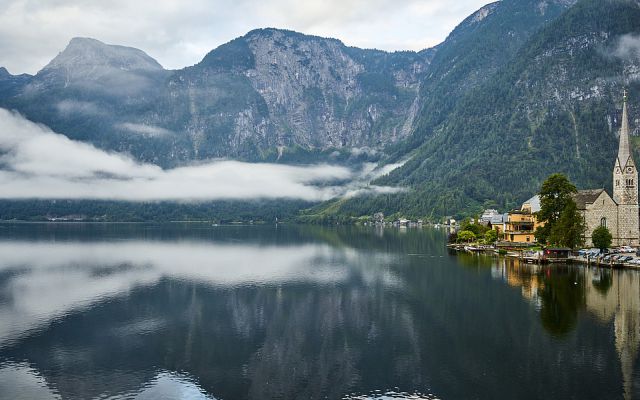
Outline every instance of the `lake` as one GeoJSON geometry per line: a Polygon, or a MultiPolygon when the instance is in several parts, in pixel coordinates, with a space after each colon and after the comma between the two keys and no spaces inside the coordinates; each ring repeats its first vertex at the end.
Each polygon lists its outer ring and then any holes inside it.
{"type": "Polygon", "coordinates": [[[206,224],[0,224],[0,399],[468,399],[640,399],[640,374],[637,365],[640,342],[640,274],[636,271],[607,270],[574,266],[529,266],[510,260],[467,254],[450,254],[445,247],[446,231],[433,229],[293,226],[213,226],[206,224]]]}

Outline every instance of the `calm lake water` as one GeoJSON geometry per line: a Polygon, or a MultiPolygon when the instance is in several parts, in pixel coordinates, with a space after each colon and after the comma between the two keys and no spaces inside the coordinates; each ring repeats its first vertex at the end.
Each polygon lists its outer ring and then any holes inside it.
{"type": "Polygon", "coordinates": [[[445,248],[445,232],[431,229],[370,229],[350,227],[248,226],[97,224],[0,224],[0,399],[383,399],[400,397],[422,399],[640,399],[640,368],[637,364],[640,344],[640,275],[635,271],[615,271],[563,266],[539,267],[483,256],[449,254],[445,248]]]}

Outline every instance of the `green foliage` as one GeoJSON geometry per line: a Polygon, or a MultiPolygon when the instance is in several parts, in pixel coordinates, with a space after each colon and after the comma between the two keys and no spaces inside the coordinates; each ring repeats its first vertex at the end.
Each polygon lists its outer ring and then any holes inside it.
{"type": "Polygon", "coordinates": [[[580,247],[583,243],[583,240],[585,227],[582,216],[577,209],[575,202],[570,198],[565,207],[561,213],[557,221],[551,225],[551,229],[548,241],[552,244],[565,247],[574,248],[580,247]]]}
{"type": "Polygon", "coordinates": [[[612,243],[612,235],[606,226],[600,226],[593,230],[592,237],[592,241],[594,246],[599,249],[604,250],[610,247],[612,243]]]}
{"type": "Polygon", "coordinates": [[[584,223],[582,218],[572,197],[577,191],[576,187],[569,180],[566,176],[558,173],[554,173],[547,178],[542,185],[539,193],[540,197],[541,209],[536,215],[538,221],[545,224],[536,230],[535,235],[538,242],[573,248],[577,247],[583,242],[584,227],[584,223]]]}
{"type": "Polygon", "coordinates": [[[458,233],[457,237],[457,241],[460,242],[468,243],[473,241],[476,239],[476,235],[471,231],[465,230],[463,230],[458,233]]]}
{"type": "MultiPolygon", "coordinates": [[[[474,223],[472,224],[469,218],[466,218],[461,224],[461,228],[459,228],[463,231],[470,231],[474,233],[477,237],[483,236],[489,229],[488,227],[480,224],[474,223]]],[[[476,220],[478,219],[473,219],[476,220]]]]}
{"type": "Polygon", "coordinates": [[[486,232],[484,236],[485,243],[489,244],[493,244],[497,241],[498,237],[498,232],[492,229],[486,232]]]}
{"type": "Polygon", "coordinates": [[[573,201],[571,197],[577,190],[564,174],[554,173],[547,178],[543,183],[539,192],[541,209],[536,216],[539,222],[545,224],[537,229],[535,235],[538,242],[543,243],[552,242],[550,239],[552,232],[554,226],[569,203],[573,201]]]}

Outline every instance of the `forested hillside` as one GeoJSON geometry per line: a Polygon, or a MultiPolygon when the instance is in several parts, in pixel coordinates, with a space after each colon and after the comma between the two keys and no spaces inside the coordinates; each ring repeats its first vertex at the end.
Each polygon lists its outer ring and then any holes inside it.
{"type": "Polygon", "coordinates": [[[580,187],[609,187],[616,148],[623,86],[629,87],[631,116],[637,119],[640,101],[640,85],[637,79],[640,68],[638,53],[623,46],[629,38],[637,40],[640,33],[640,7],[637,2],[626,0],[582,0],[531,37],[491,78],[468,91],[455,104],[440,123],[434,124],[432,115],[423,111],[419,125],[423,131],[415,134],[430,137],[417,148],[413,157],[401,168],[378,180],[378,184],[407,186],[415,189],[405,193],[366,199],[351,199],[340,204],[339,212],[348,215],[364,215],[379,211],[419,216],[438,216],[478,211],[482,206],[492,206],[504,209],[515,206],[536,192],[544,178],[552,172],[564,172],[580,187]]]}

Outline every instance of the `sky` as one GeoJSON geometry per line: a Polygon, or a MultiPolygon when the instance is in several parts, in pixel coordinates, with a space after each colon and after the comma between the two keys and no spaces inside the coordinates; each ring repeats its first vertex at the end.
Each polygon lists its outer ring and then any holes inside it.
{"type": "Polygon", "coordinates": [[[108,0],[0,0],[0,66],[6,67],[12,74],[27,73],[34,74],[59,53],[73,37],[91,37],[110,44],[118,44],[139,48],[158,60],[165,68],[176,69],[197,63],[212,49],[255,28],[271,27],[295,30],[303,33],[336,38],[351,46],[389,50],[419,50],[439,44],[457,24],[491,0],[205,0],[108,0]]]}

